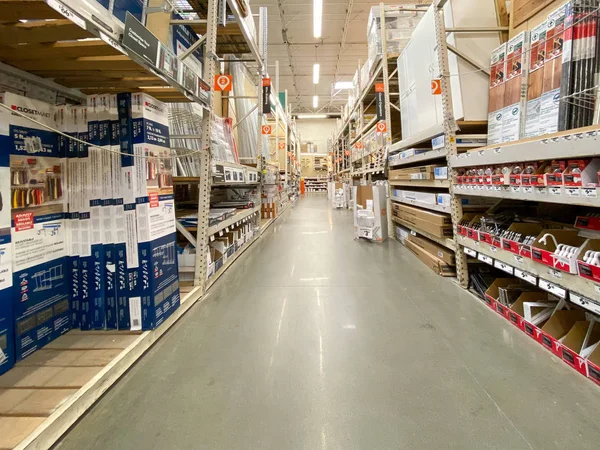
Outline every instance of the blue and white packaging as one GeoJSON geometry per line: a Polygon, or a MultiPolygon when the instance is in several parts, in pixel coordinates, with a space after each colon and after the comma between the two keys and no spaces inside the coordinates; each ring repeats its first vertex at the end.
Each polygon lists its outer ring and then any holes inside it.
{"type": "MultiPolygon", "coordinates": [[[[173,25],[173,50],[176,56],[179,58],[189,50],[199,39],[197,34],[189,25],[173,25]]],[[[201,45],[200,48],[191,53],[185,60],[185,62],[201,79],[203,75],[203,63],[204,57],[201,45]]],[[[179,15],[174,13],[174,19],[184,19],[179,15]]]]}
{"type": "Polygon", "coordinates": [[[12,265],[13,277],[12,297],[13,305],[16,360],[21,360],[70,329],[70,319],[67,274],[67,234],[65,228],[65,194],[63,190],[66,167],[65,155],[61,154],[57,134],[23,117],[19,113],[55,128],[55,106],[7,92],[1,100],[15,112],[0,110],[0,133],[7,141],[10,156],[12,265]]]}
{"type": "Polygon", "coordinates": [[[114,0],[113,7],[113,15],[123,22],[125,22],[127,12],[131,13],[138,21],[142,22],[144,4],[144,0],[114,0]]]}
{"type": "MultiPolygon", "coordinates": [[[[167,106],[148,95],[140,93],[130,95],[132,124],[133,162],[133,172],[125,189],[131,189],[136,203],[136,223],[138,244],[138,282],[130,299],[131,328],[153,329],[161,324],[179,305],[180,301],[176,247],[175,217],[172,178],[172,159],[170,155],[170,149],[167,106]]],[[[131,194],[126,193],[125,199],[131,194]]]]}
{"type": "MultiPolygon", "coordinates": [[[[12,270],[11,220],[11,200],[9,154],[6,150],[10,145],[10,135],[0,135],[0,179],[0,376],[14,365],[15,360],[14,337],[14,321],[12,303],[12,287],[13,283],[12,270]]],[[[4,94],[0,94],[1,99],[4,94]]]]}

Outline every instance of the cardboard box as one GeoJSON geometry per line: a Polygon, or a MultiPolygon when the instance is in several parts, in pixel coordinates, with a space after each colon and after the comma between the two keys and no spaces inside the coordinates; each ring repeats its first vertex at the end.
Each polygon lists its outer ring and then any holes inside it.
{"type": "MultiPolygon", "coordinates": [[[[11,296],[13,303],[16,360],[22,359],[66,332],[70,329],[69,286],[67,275],[67,233],[65,229],[66,197],[65,185],[66,155],[58,144],[57,135],[43,127],[3,108],[0,112],[1,133],[4,144],[4,155],[9,154],[11,193],[5,200],[6,210],[10,204],[13,278],[11,296]]],[[[5,105],[55,129],[56,106],[10,93],[5,93],[0,99],[5,105]]]]}
{"type": "Polygon", "coordinates": [[[530,36],[529,31],[523,31],[511,39],[507,43],[507,67],[505,87],[504,109],[502,114],[503,118],[502,131],[502,142],[510,142],[518,140],[525,136],[525,112],[527,100],[526,96],[530,40],[530,36]]]}
{"type": "Polygon", "coordinates": [[[414,217],[420,220],[428,222],[432,224],[439,225],[452,225],[451,218],[448,214],[439,213],[418,208],[402,204],[395,204],[398,212],[401,212],[404,216],[409,217],[414,217]]]}
{"type": "Polygon", "coordinates": [[[546,348],[558,356],[562,358],[562,345],[560,341],[569,332],[576,322],[585,320],[585,313],[581,310],[575,309],[573,310],[560,310],[555,312],[552,316],[541,328],[541,332],[538,341],[546,348]]]}
{"type": "Polygon", "coordinates": [[[448,265],[442,260],[438,258],[413,242],[407,240],[404,245],[424,263],[429,267],[436,273],[441,276],[447,276],[449,277],[456,276],[455,267],[448,265]]]}
{"type": "MultiPolygon", "coordinates": [[[[519,242],[505,238],[502,238],[502,248],[505,250],[524,257],[531,258],[532,249],[530,245],[525,245],[519,242]]],[[[513,232],[522,234],[524,236],[538,236],[542,231],[542,227],[540,224],[530,223],[514,223],[506,230],[513,232]]]]}
{"type": "Polygon", "coordinates": [[[587,363],[587,375],[589,379],[600,385],[600,345],[588,356],[587,363]]]}
{"type": "Polygon", "coordinates": [[[484,301],[488,307],[496,312],[496,306],[499,295],[499,287],[506,287],[512,285],[516,285],[520,284],[519,279],[513,278],[497,278],[488,288],[485,293],[484,297],[484,301]]]}
{"type": "Polygon", "coordinates": [[[491,57],[491,68],[490,79],[489,102],[488,127],[488,145],[494,145],[502,142],[503,113],[504,107],[504,103],[506,84],[505,86],[507,67],[507,63],[506,59],[507,47],[506,43],[500,46],[493,51],[491,57]]]}
{"type": "Polygon", "coordinates": [[[600,282],[600,267],[596,266],[584,261],[583,260],[587,252],[600,252],[600,239],[590,239],[583,245],[577,259],[578,272],[581,277],[597,282],[600,282]]]}
{"type": "Polygon", "coordinates": [[[532,245],[532,259],[535,261],[561,271],[576,274],[578,270],[578,265],[577,261],[581,252],[583,245],[587,240],[578,236],[578,231],[572,230],[542,230],[539,235],[532,245]],[[557,247],[554,241],[551,237],[547,237],[543,243],[542,238],[548,234],[553,235],[559,245],[563,244],[579,248],[571,257],[560,257],[555,254],[557,247]]]}
{"type": "Polygon", "coordinates": [[[563,361],[585,376],[588,375],[586,362],[584,357],[580,356],[586,336],[588,336],[587,347],[597,343],[600,339],[600,326],[595,322],[583,321],[577,321],[561,342],[562,346],[561,351],[563,361]],[[593,326],[591,330],[588,329],[593,326]]]}
{"type": "Polygon", "coordinates": [[[362,232],[359,222],[358,211],[363,210],[372,211],[374,215],[374,225],[372,229],[372,236],[371,240],[378,242],[382,242],[388,238],[387,221],[387,195],[385,186],[377,185],[370,185],[366,186],[353,186],[353,198],[355,199],[353,209],[354,219],[355,239],[364,235],[362,232]]]}
{"type": "Polygon", "coordinates": [[[416,236],[409,234],[406,239],[410,242],[426,251],[431,254],[435,256],[449,266],[455,266],[456,263],[455,258],[455,254],[444,247],[424,237],[416,236]]]}
{"type": "MultiPolygon", "coordinates": [[[[544,302],[548,300],[548,294],[541,291],[531,291],[527,292],[523,292],[508,310],[507,315],[508,313],[507,319],[514,325],[523,331],[525,331],[525,320],[524,303],[529,303],[544,302]]],[[[533,307],[532,310],[533,315],[540,313],[545,308],[541,307],[537,308],[533,307]]]]}
{"type": "Polygon", "coordinates": [[[525,120],[525,137],[533,137],[539,135],[539,129],[541,101],[543,90],[545,50],[545,44],[547,28],[547,22],[545,21],[531,30],[531,47],[529,63],[529,70],[527,92],[526,119],[525,120]]]}
{"type": "Polygon", "coordinates": [[[451,225],[446,225],[442,226],[433,224],[429,222],[416,218],[413,216],[406,216],[398,213],[394,213],[395,219],[401,224],[416,231],[421,231],[429,233],[440,238],[451,238],[453,235],[453,230],[451,225]]]}

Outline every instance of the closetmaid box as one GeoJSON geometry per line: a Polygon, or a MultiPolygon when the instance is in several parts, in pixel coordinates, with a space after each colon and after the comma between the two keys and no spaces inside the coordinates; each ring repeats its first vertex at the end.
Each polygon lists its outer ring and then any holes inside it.
{"type": "Polygon", "coordinates": [[[374,215],[374,223],[372,237],[372,241],[382,242],[388,238],[386,201],[386,190],[384,186],[370,185],[372,186],[353,186],[353,196],[355,200],[354,205],[354,221],[355,239],[360,237],[360,230],[357,212],[360,210],[365,210],[372,211],[374,215]]]}
{"type": "MultiPolygon", "coordinates": [[[[4,207],[0,209],[0,375],[10,369],[14,364],[15,355],[14,348],[13,314],[11,289],[13,284],[12,273],[11,218],[11,211],[9,206],[5,202],[4,207]]],[[[0,194],[4,202],[10,197],[10,180],[9,153],[3,150],[0,154],[0,194]]],[[[7,136],[0,136],[0,148],[7,148],[7,136]]]]}
{"type": "MultiPolygon", "coordinates": [[[[5,199],[5,208],[11,210],[11,230],[13,283],[12,294],[15,334],[15,352],[17,361],[24,358],[70,329],[70,321],[67,274],[67,234],[65,228],[65,191],[66,155],[60,155],[57,134],[18,115],[2,109],[0,113],[0,136],[3,152],[8,152],[10,160],[10,196],[5,199]]],[[[22,113],[48,126],[55,127],[55,106],[9,93],[5,93],[0,100],[14,111],[22,113]]]]}

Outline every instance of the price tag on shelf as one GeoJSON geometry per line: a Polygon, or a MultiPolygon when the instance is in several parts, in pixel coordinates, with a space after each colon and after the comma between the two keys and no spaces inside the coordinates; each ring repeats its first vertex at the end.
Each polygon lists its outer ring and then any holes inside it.
{"type": "Polygon", "coordinates": [[[519,186],[511,186],[511,192],[516,193],[520,193],[521,191],[521,187],[519,186]]]}
{"type": "Polygon", "coordinates": [[[478,256],[478,260],[490,265],[493,265],[493,259],[490,257],[486,255],[479,253],[478,256]]]}
{"type": "Polygon", "coordinates": [[[80,27],[85,30],[86,28],[86,22],[71,9],[60,2],[56,0],[47,0],[47,4],[53,9],[62,15],[66,18],[80,27]]]}
{"type": "Polygon", "coordinates": [[[519,278],[531,284],[536,285],[537,285],[537,278],[533,275],[521,270],[515,267],[514,271],[514,275],[519,278]]]}
{"type": "Polygon", "coordinates": [[[478,185],[478,189],[480,190],[484,190],[485,188],[485,186],[483,185],[478,185]]]}
{"type": "Polygon", "coordinates": [[[562,279],[562,272],[558,270],[553,269],[549,269],[548,271],[549,275],[556,279],[562,279]]]}
{"type": "Polygon", "coordinates": [[[100,31],[100,38],[106,43],[120,52],[125,54],[127,55],[128,53],[116,40],[111,37],[100,31]]]}
{"type": "Polygon", "coordinates": [[[549,190],[549,194],[553,196],[558,196],[562,195],[562,188],[560,187],[550,187],[549,190]]]}
{"type": "Polygon", "coordinates": [[[512,275],[514,274],[514,268],[510,266],[509,265],[497,260],[495,260],[494,263],[494,267],[499,269],[512,275]]]}
{"type": "Polygon", "coordinates": [[[503,148],[497,147],[499,148],[494,148],[494,150],[493,150],[495,154],[497,154],[501,153],[502,149],[503,148]]]}
{"type": "Polygon", "coordinates": [[[226,226],[225,231],[226,232],[228,233],[230,231],[228,226],[227,228],[226,226]]]}
{"type": "Polygon", "coordinates": [[[581,191],[581,196],[587,198],[597,198],[597,189],[595,188],[582,188],[581,191]]]}
{"type": "Polygon", "coordinates": [[[574,292],[570,292],[569,297],[570,301],[581,306],[586,309],[596,314],[600,314],[600,303],[597,302],[574,292]]]}
{"type": "Polygon", "coordinates": [[[540,278],[539,281],[539,287],[544,290],[559,297],[560,298],[565,299],[566,297],[566,290],[563,288],[553,283],[546,280],[540,278]]]}
{"type": "Polygon", "coordinates": [[[492,191],[493,190],[493,186],[491,185],[486,185],[486,187],[488,191],[492,191]]]}
{"type": "Polygon", "coordinates": [[[223,231],[221,231],[223,230],[219,231],[219,236],[223,236],[223,231]]]}
{"type": "Polygon", "coordinates": [[[522,256],[516,255],[515,254],[514,258],[517,263],[521,265],[525,264],[524,263],[524,258],[522,256]]]}
{"type": "Polygon", "coordinates": [[[478,153],[479,156],[483,156],[485,155],[485,151],[483,150],[479,150],[478,153]]]}
{"type": "Polygon", "coordinates": [[[529,186],[524,186],[522,190],[524,194],[533,194],[533,187],[529,186]]]}
{"type": "Polygon", "coordinates": [[[576,197],[580,197],[580,189],[576,187],[567,187],[565,188],[567,196],[576,197]]]}
{"type": "Polygon", "coordinates": [[[472,257],[476,258],[477,256],[477,252],[467,247],[464,247],[464,253],[472,257]]]}
{"type": "Polygon", "coordinates": [[[215,240],[215,236],[213,235],[211,235],[209,239],[211,243],[212,242],[215,240]]]}
{"type": "Polygon", "coordinates": [[[594,288],[597,293],[600,294],[600,286],[598,285],[594,285],[594,288]]]}
{"type": "Polygon", "coordinates": [[[478,247],[479,247],[479,241],[474,241],[474,245],[478,247]]]}
{"type": "Polygon", "coordinates": [[[493,185],[494,191],[499,192],[503,191],[502,190],[502,186],[498,185],[494,185],[494,187],[493,185]]]}
{"type": "Polygon", "coordinates": [[[494,246],[489,246],[491,252],[495,253],[497,252],[498,248],[494,246]]]}
{"type": "Polygon", "coordinates": [[[415,231],[411,230],[410,234],[413,236],[417,237],[417,233],[415,231]]]}

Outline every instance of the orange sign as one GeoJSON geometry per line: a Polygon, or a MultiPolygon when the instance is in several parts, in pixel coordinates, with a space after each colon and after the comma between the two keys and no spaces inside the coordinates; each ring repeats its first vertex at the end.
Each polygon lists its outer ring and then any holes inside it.
{"type": "Polygon", "coordinates": [[[355,144],[355,148],[360,149],[364,148],[363,147],[362,141],[361,143],[360,141],[355,144]]]}
{"type": "Polygon", "coordinates": [[[263,125],[262,128],[262,134],[265,135],[270,135],[272,131],[272,127],[268,125],[263,125]]]}
{"type": "Polygon", "coordinates": [[[435,79],[431,81],[431,85],[432,95],[441,95],[442,93],[441,80],[439,79],[435,79]]]}
{"type": "Polygon", "coordinates": [[[385,121],[381,121],[377,123],[376,127],[376,131],[379,133],[383,133],[387,132],[387,124],[385,121]]]}
{"type": "MultiPolygon", "coordinates": [[[[345,156],[350,156],[350,152],[349,150],[345,150],[345,153],[344,151],[345,156]]],[[[340,158],[339,158],[340,160],[342,159],[340,158]]]]}
{"type": "Polygon", "coordinates": [[[285,150],[286,146],[285,142],[281,142],[278,144],[278,148],[281,150],[285,150]]]}
{"type": "Polygon", "coordinates": [[[384,92],[385,92],[385,87],[383,83],[376,83],[375,86],[375,92],[379,93],[384,92]]]}
{"type": "Polygon", "coordinates": [[[263,78],[262,81],[262,86],[264,87],[271,86],[271,79],[269,78],[263,78]]]}
{"type": "Polygon", "coordinates": [[[230,75],[215,75],[214,84],[214,90],[217,91],[231,91],[232,89],[232,76],[230,75]]]}

